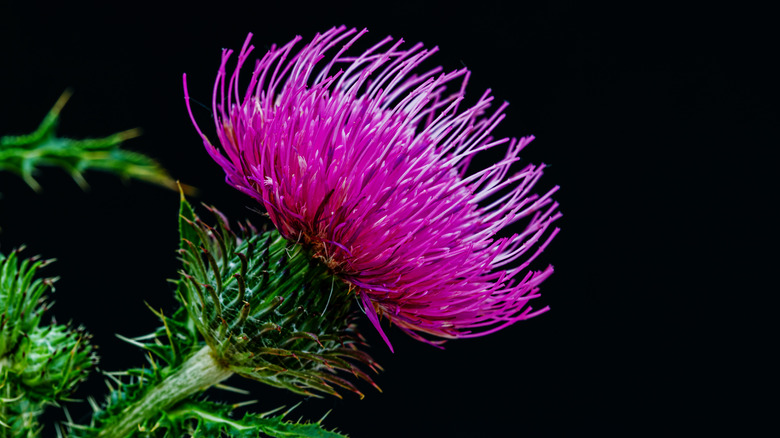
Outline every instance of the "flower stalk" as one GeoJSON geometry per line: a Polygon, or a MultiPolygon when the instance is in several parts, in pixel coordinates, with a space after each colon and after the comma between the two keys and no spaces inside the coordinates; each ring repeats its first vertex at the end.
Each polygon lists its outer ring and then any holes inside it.
{"type": "Polygon", "coordinates": [[[221,365],[213,356],[210,347],[204,346],[183,363],[180,369],[169,376],[150,390],[141,398],[125,409],[115,422],[106,425],[97,436],[101,438],[125,438],[138,428],[138,424],[194,394],[219,383],[231,376],[233,372],[221,365]]]}

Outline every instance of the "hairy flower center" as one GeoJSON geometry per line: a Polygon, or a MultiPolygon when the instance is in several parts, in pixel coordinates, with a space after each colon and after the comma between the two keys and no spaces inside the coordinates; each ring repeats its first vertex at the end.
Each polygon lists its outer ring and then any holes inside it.
{"type": "Polygon", "coordinates": [[[345,262],[336,258],[328,251],[328,247],[322,239],[317,236],[312,236],[306,233],[301,233],[302,240],[301,243],[312,255],[316,259],[320,260],[331,272],[334,276],[338,276],[346,270],[344,268],[345,262]]]}

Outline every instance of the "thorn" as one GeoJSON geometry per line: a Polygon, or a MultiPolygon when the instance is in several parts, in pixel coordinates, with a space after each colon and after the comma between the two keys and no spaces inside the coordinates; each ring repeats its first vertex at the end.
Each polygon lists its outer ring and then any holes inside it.
{"type": "MultiPolygon", "coordinates": [[[[142,133],[142,130],[139,128],[134,128],[128,130],[122,131],[116,134],[115,134],[118,138],[119,136],[120,141],[125,141],[130,139],[139,137],[142,133]]],[[[177,183],[178,185],[178,180],[177,183]]]]}
{"type": "Polygon", "coordinates": [[[55,115],[59,115],[62,109],[72,96],[74,91],[70,88],[66,88],[56,102],[50,111],[50,114],[55,115]]]}
{"type": "Polygon", "coordinates": [[[239,394],[246,395],[250,394],[250,391],[230,386],[220,383],[215,385],[215,387],[226,391],[233,392],[239,394]]]}
{"type": "Polygon", "coordinates": [[[233,404],[230,406],[234,409],[250,405],[254,404],[258,402],[258,400],[249,400],[247,401],[241,402],[233,404]]]}

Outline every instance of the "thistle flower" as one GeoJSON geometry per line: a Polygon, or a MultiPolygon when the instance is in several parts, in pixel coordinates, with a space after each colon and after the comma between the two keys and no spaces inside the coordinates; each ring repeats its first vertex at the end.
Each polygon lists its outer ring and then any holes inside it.
{"type": "Polygon", "coordinates": [[[260,202],[281,235],[304,246],[349,287],[384,340],[391,345],[379,322],[383,316],[416,339],[437,345],[443,342],[424,335],[447,339],[482,336],[544,312],[549,308],[533,310],[529,302],[539,296],[538,285],[553,273],[552,265],[538,272],[527,269],[559,231],[550,225],[561,216],[551,198],[557,186],[540,196],[531,192],[545,166],[530,164],[510,175],[522,149],[534,138],[494,139],[490,134],[504,118],[505,102],[489,113],[493,98],[488,89],[471,108],[459,110],[470,73],[466,68],[445,73],[441,67],[415,74],[415,69],[437,51],[418,44],[402,49],[403,41],[387,37],[358,55],[349,55],[349,49],[365,32],[338,26],[323,33],[294,53],[301,36],[280,47],[273,46],[256,64],[245,92],[240,91],[240,73],[252,50],[250,33],[240,52],[234,72],[228,78],[228,63],[233,51],[225,49],[213,92],[213,109],[219,144],[213,145],[194,121],[185,79],[185,96],[190,114],[209,154],[225,170],[227,183],[260,202]],[[478,153],[505,147],[505,157],[487,167],[473,170],[469,165],[478,153]],[[496,234],[522,219],[525,223],[522,232],[498,239],[496,234]]]}

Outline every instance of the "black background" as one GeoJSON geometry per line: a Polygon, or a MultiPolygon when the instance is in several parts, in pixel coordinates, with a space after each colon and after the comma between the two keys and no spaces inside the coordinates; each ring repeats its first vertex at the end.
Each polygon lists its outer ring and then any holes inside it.
{"type": "MultiPolygon", "coordinates": [[[[756,295],[772,291],[766,287],[748,288],[743,284],[768,264],[749,250],[769,209],[754,197],[771,180],[764,155],[778,140],[774,59],[778,40],[764,9],[649,4],[645,6],[586,5],[581,2],[397,2],[368,7],[366,3],[237,2],[144,6],[134,3],[0,5],[0,135],[32,132],[62,91],[70,87],[76,92],[62,114],[61,134],[72,137],[100,136],[139,126],[145,133],[125,146],[157,158],[177,178],[200,189],[199,201],[213,204],[233,218],[257,218],[251,200],[224,184],[222,171],[206,155],[185,110],[180,76],[187,71],[193,96],[208,104],[222,47],[239,48],[250,30],[259,53],[298,34],[306,39],[337,24],[369,28],[372,42],[388,34],[442,49],[433,60],[449,69],[467,65],[472,72],[471,97],[490,87],[496,97],[512,104],[496,135],[538,137],[522,154],[525,160],[550,164],[538,190],[560,184],[561,233],[537,264],[554,263],[557,272],[543,284],[541,302],[553,310],[488,337],[450,342],[443,351],[416,342],[392,329],[396,354],[391,354],[363,320],[372,353],[387,370],[376,378],[384,393],[362,386],[368,397],[306,399],[294,414],[315,420],[332,409],[326,423],[356,437],[455,437],[569,435],[631,435],[652,430],[699,433],[706,429],[755,426],[767,411],[743,408],[764,385],[751,336],[736,334],[743,328],[754,335],[769,330],[770,318],[736,324],[736,316],[761,310],[756,295]],[[752,372],[736,371],[745,362],[752,372]]],[[[116,370],[144,363],[144,355],[113,335],[138,336],[157,325],[144,303],[170,311],[174,303],[167,279],[175,275],[177,193],[96,173],[86,175],[92,190],[84,192],[62,171],[51,169],[39,175],[44,191],[36,196],[18,177],[0,173],[0,241],[5,252],[25,242],[28,253],[58,258],[46,273],[61,276],[55,295],[57,319],[85,325],[100,347],[101,369],[116,370]]],[[[228,383],[252,390],[250,397],[214,392],[214,397],[260,400],[252,409],[262,411],[298,402],[296,396],[233,377],[228,383]]],[[[103,382],[97,373],[76,395],[103,397],[103,382]]],[[[76,419],[89,411],[84,403],[69,405],[76,419]]],[[[204,127],[209,127],[207,109],[194,108],[204,127]]]]}

